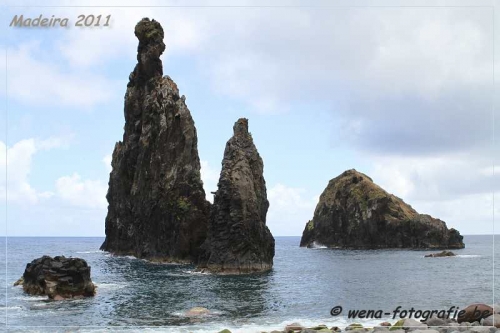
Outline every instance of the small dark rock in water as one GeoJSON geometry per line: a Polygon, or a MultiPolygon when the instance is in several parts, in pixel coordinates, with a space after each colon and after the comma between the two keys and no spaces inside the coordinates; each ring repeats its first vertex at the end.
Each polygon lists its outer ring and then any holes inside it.
{"type": "Polygon", "coordinates": [[[444,250],[444,251],[437,253],[436,253],[425,255],[425,257],[445,257],[456,256],[453,252],[444,250]]]}
{"type": "Polygon", "coordinates": [[[51,299],[57,299],[72,298],[82,296],[88,297],[95,295],[96,288],[91,280],[90,273],[91,269],[85,260],[78,258],[67,258],[63,256],[57,256],[53,258],[49,256],[44,256],[34,260],[26,266],[23,276],[23,290],[30,295],[46,295],[51,299]]]}
{"type": "Polygon", "coordinates": [[[208,230],[208,237],[203,246],[204,253],[198,266],[199,269],[222,274],[243,274],[255,272],[267,271],[272,268],[275,248],[275,241],[270,231],[266,225],[266,216],[269,205],[263,173],[263,162],[255,146],[251,135],[248,130],[248,119],[242,118],[237,121],[233,128],[234,133],[226,145],[218,187],[212,207],[208,230]]]}
{"type": "Polygon", "coordinates": [[[493,314],[493,308],[488,305],[480,303],[476,303],[468,306],[464,309],[465,313],[461,316],[459,315],[457,319],[458,323],[468,322],[469,323],[479,322],[481,319],[486,318],[493,314]]]}
{"type": "Polygon", "coordinates": [[[308,247],[312,244],[322,245],[332,248],[359,249],[402,248],[425,249],[455,249],[464,247],[463,238],[458,231],[452,228],[448,229],[445,222],[424,214],[420,214],[398,197],[388,193],[372,181],[370,177],[353,169],[346,171],[337,177],[330,180],[328,185],[322,194],[315,210],[313,219],[306,224],[301,240],[300,246],[308,247]]]}

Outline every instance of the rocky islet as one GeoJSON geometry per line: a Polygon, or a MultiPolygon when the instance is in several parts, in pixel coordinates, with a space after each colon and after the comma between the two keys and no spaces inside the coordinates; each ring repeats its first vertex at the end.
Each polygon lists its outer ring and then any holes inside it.
{"type": "Polygon", "coordinates": [[[125,97],[125,123],[123,139],[115,145],[107,197],[109,205],[106,220],[106,238],[100,249],[119,255],[132,255],[154,261],[171,262],[190,262],[216,273],[237,274],[271,270],[274,254],[274,239],[265,224],[267,211],[269,206],[263,174],[263,162],[248,131],[248,119],[239,119],[234,126],[234,136],[227,142],[219,184],[213,206],[206,200],[200,173],[200,162],[197,147],[197,133],[191,114],[174,81],[169,76],[164,76],[160,56],[165,49],[163,29],[157,21],[145,18],[136,25],[135,34],[139,41],[137,58],[138,62],[130,76],[125,97]]]}
{"type": "Polygon", "coordinates": [[[84,259],[76,258],[67,258],[63,256],[57,256],[53,258],[49,256],[43,256],[28,263],[23,275],[13,286],[21,285],[25,293],[32,295],[47,295],[49,299],[57,300],[95,296],[96,288],[92,281],[90,276],[91,268],[84,259]]]}
{"type": "Polygon", "coordinates": [[[464,247],[463,238],[458,231],[452,228],[448,229],[445,222],[425,214],[420,214],[402,200],[394,195],[388,193],[372,181],[370,177],[351,168],[330,181],[321,195],[315,210],[313,219],[307,222],[301,239],[300,246],[305,247],[312,247],[320,245],[332,248],[353,249],[371,249],[394,248],[423,249],[459,249],[464,247]]]}

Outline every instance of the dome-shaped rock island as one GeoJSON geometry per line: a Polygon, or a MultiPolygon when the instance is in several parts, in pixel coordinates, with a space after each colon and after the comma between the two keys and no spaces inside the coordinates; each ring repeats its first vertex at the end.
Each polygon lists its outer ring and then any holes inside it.
{"type": "Polygon", "coordinates": [[[312,247],[320,245],[332,248],[357,249],[401,248],[422,249],[459,249],[464,247],[463,238],[458,231],[452,228],[448,229],[445,222],[424,214],[420,214],[398,197],[388,193],[372,181],[370,177],[353,169],[345,172],[330,181],[328,185],[321,195],[315,210],[313,219],[306,224],[300,243],[300,247],[312,247]]]}

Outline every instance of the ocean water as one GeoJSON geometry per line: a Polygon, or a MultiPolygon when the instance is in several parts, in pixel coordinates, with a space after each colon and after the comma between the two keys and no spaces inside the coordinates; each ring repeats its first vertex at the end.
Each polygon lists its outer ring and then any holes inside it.
{"type": "MultiPolygon", "coordinates": [[[[493,303],[493,236],[465,236],[466,249],[453,251],[459,256],[447,258],[424,258],[425,254],[436,251],[389,250],[355,251],[333,250],[323,248],[309,249],[299,247],[300,237],[277,237],[274,268],[271,272],[247,276],[220,276],[196,273],[192,265],[155,264],[131,257],[116,257],[98,250],[104,238],[11,238],[0,240],[0,251],[6,251],[0,258],[0,280],[4,287],[1,304],[6,316],[0,316],[0,324],[12,331],[68,332],[67,325],[84,332],[96,332],[126,329],[130,331],[213,332],[228,328],[235,332],[258,332],[262,330],[283,329],[285,324],[297,321],[305,325],[327,324],[333,326],[345,326],[354,321],[369,325],[384,321],[380,319],[347,319],[347,310],[382,310],[388,313],[400,305],[403,309],[440,310],[455,306],[462,308],[473,302],[493,303]],[[91,266],[91,275],[98,288],[96,297],[71,301],[49,301],[44,297],[29,296],[13,284],[23,273],[26,263],[45,254],[83,257],[91,266]],[[212,313],[201,317],[186,317],[186,311],[195,306],[207,307],[212,313]],[[331,308],[338,305],[344,307],[341,315],[334,317],[330,315],[331,308]]],[[[496,250],[496,257],[500,257],[500,251],[496,250]]]]}

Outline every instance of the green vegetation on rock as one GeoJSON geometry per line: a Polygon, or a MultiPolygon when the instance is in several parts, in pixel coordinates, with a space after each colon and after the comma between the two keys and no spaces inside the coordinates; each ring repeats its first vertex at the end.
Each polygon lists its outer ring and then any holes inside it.
{"type": "Polygon", "coordinates": [[[313,220],[309,220],[307,224],[307,230],[310,231],[313,229],[314,229],[314,222],[313,220]]]}
{"type": "Polygon", "coordinates": [[[405,319],[401,319],[397,321],[393,326],[389,328],[390,331],[399,330],[397,329],[402,329],[405,321],[405,319]]]}

